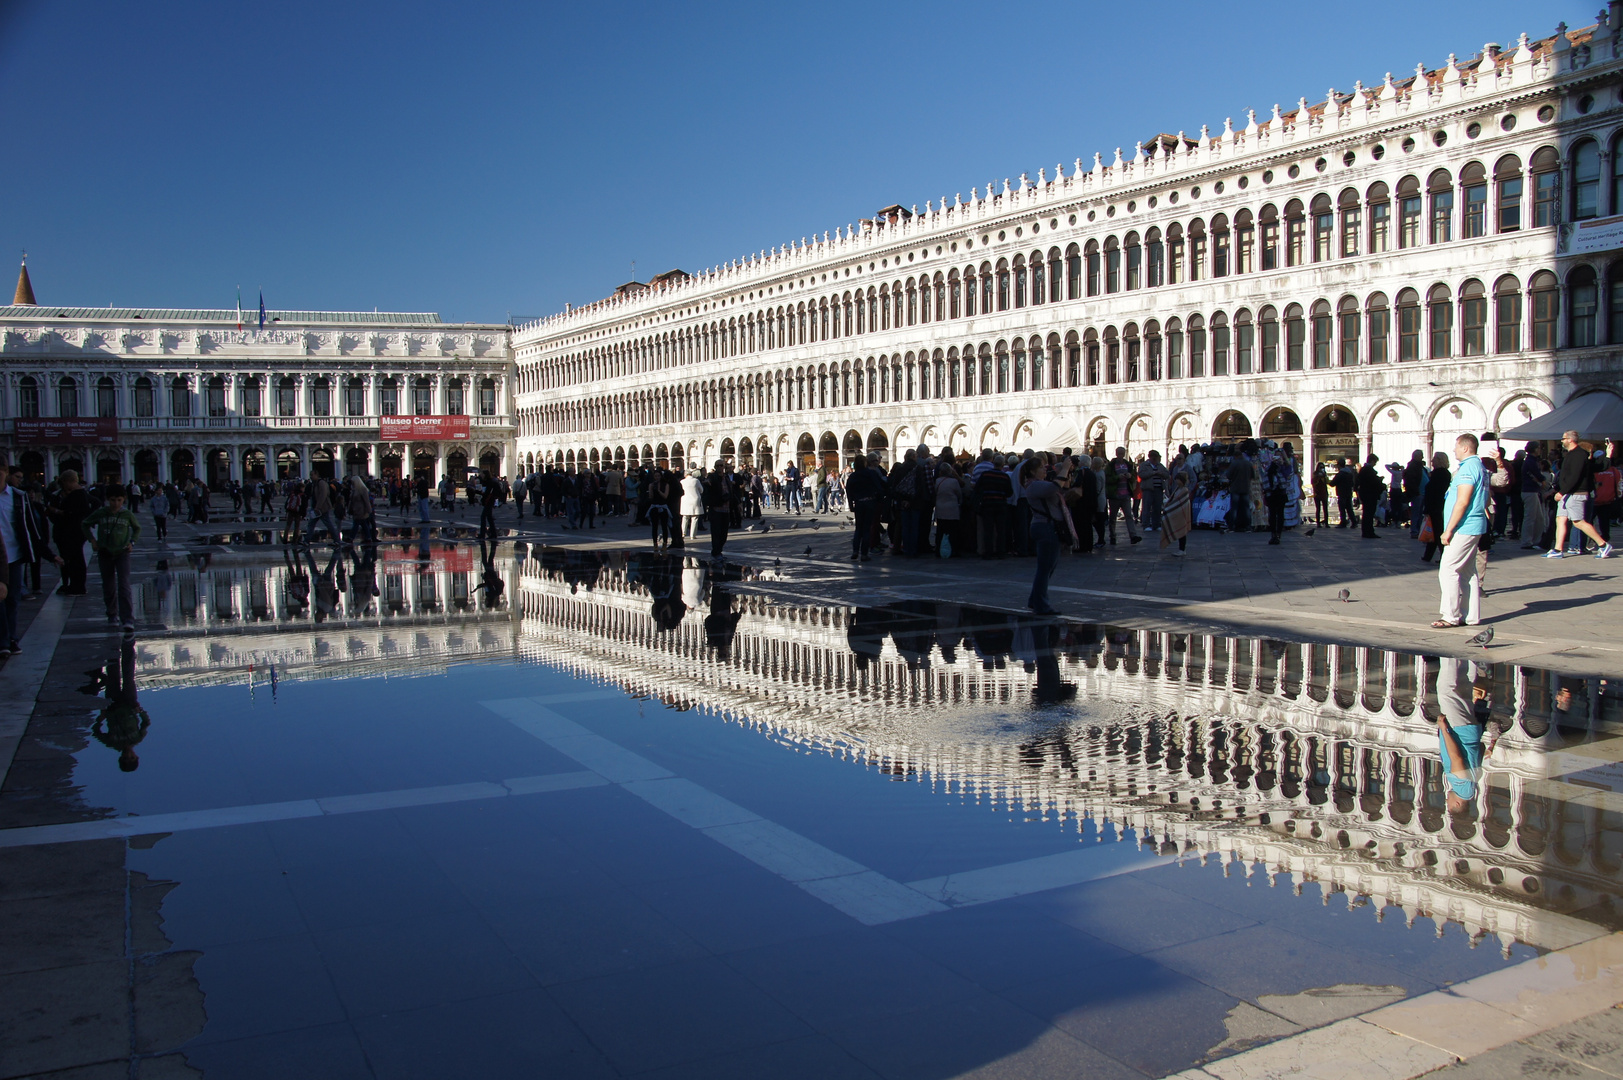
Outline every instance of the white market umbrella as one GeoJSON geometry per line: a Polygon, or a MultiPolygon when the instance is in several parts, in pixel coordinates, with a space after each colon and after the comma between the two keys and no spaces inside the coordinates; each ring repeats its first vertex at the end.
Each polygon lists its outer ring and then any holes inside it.
{"type": "Polygon", "coordinates": [[[1601,391],[1582,395],[1553,410],[1517,427],[1499,432],[1499,441],[1540,441],[1559,440],[1566,430],[1576,430],[1581,440],[1594,441],[1606,438],[1623,438],[1623,399],[1612,393],[1601,391]]]}

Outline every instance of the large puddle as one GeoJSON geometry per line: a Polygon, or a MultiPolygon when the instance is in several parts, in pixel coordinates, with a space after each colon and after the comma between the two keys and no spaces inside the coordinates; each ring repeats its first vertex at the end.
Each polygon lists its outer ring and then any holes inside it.
{"type": "MultiPolygon", "coordinates": [[[[109,638],[108,669],[85,690],[129,704],[128,677],[149,724],[82,749],[73,776],[83,802],[109,816],[159,816],[169,837],[131,854],[132,868],[181,882],[166,910],[167,933],[183,946],[191,926],[186,889],[222,873],[208,815],[229,808],[231,829],[263,829],[226,862],[251,878],[279,865],[294,899],[277,933],[340,933],[301,875],[304,842],[363,864],[400,840],[377,823],[392,815],[415,837],[411,853],[478,908],[552,904],[519,880],[476,897],[462,877],[467,850],[525,851],[533,875],[574,852],[720,957],[732,954],[677,917],[672,881],[749,891],[724,846],[852,919],[926,951],[930,934],[949,935],[938,962],[1150,1076],[1250,1044],[1235,1010],[1310,993],[1376,1004],[1478,975],[1623,925],[1623,750],[1616,737],[1623,716],[1612,685],[1520,667],[1348,646],[1044,621],[953,603],[903,599],[853,607],[785,601],[770,572],[676,556],[452,543],[419,535],[391,538],[370,558],[316,551],[264,562],[196,559],[138,583],[143,627],[123,657],[109,638]],[[628,865],[625,808],[601,800],[664,775],[703,792],[657,819],[674,829],[628,865]],[[744,815],[857,869],[810,880],[731,839],[720,814],[744,815]],[[386,792],[349,840],[293,840],[270,808],[386,792]],[[1198,987],[1164,991],[1167,1008],[1188,1013],[1184,1043],[1105,1022],[1113,977],[1123,998],[1159,1002],[1157,986],[1198,987]],[[519,825],[494,811],[425,826],[432,807],[480,800],[532,807],[584,807],[519,825]],[[888,910],[825,883],[865,876],[922,901],[888,910]],[[1063,929],[1100,947],[1067,978],[1043,955],[1063,929]],[[1483,755],[1476,769],[1445,766],[1437,718],[1483,755]],[[545,796],[560,776],[609,787],[545,796]],[[535,851],[539,829],[563,846],[535,851]]],[[[611,931],[597,960],[569,972],[587,978],[625,969],[611,931]]],[[[212,1018],[240,971],[211,988],[206,961],[198,969],[212,1018]]],[[[192,942],[207,956],[254,934],[249,929],[192,942]]],[[[541,986],[577,985],[525,959],[541,986]]]]}

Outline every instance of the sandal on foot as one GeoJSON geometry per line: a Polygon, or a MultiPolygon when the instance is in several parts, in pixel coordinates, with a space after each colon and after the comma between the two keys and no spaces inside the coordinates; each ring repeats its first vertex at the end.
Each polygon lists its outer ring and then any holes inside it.
{"type": "Polygon", "coordinates": [[[1464,624],[1459,622],[1451,622],[1443,619],[1439,619],[1431,622],[1431,627],[1436,629],[1457,628],[1464,624]]]}

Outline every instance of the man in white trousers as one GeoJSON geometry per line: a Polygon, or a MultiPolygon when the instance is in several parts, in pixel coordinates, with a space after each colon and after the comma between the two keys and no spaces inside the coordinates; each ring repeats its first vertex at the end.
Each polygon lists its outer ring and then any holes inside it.
{"type": "Polygon", "coordinates": [[[1464,434],[1455,441],[1454,454],[1458,463],[1444,501],[1443,512],[1444,527],[1438,537],[1442,550],[1439,569],[1441,594],[1440,617],[1430,625],[1438,629],[1478,624],[1480,616],[1480,581],[1477,556],[1478,546],[1489,528],[1488,512],[1489,494],[1485,469],[1478,455],[1478,440],[1474,435],[1464,434]],[[1462,591],[1469,597],[1462,605],[1462,591]]]}

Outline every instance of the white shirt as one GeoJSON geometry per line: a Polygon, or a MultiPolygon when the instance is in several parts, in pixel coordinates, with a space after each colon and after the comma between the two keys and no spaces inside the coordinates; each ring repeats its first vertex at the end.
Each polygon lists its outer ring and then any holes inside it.
{"type": "Polygon", "coordinates": [[[11,561],[18,561],[21,557],[21,546],[16,535],[14,525],[14,515],[17,509],[16,501],[26,497],[14,487],[7,485],[3,492],[0,492],[0,542],[4,543],[5,557],[11,561]]]}

